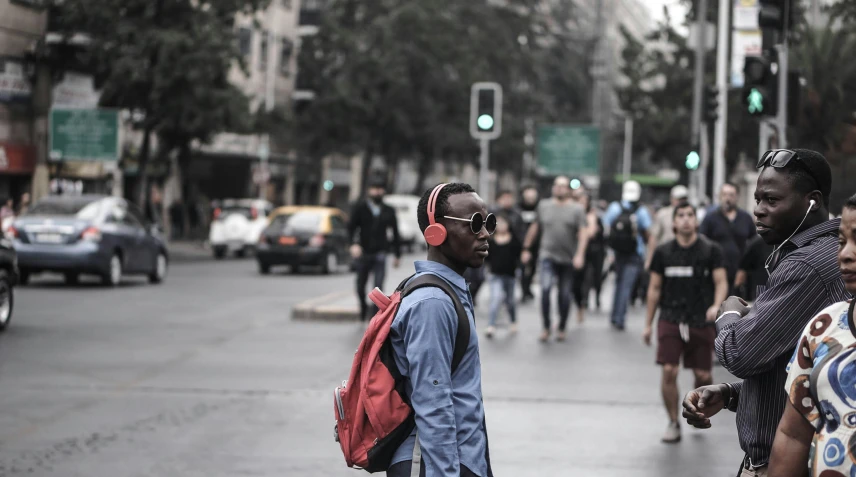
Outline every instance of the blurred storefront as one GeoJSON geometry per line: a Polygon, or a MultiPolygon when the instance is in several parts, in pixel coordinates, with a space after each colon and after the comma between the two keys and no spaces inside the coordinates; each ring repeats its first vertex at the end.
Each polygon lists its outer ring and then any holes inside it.
{"type": "Polygon", "coordinates": [[[36,150],[34,146],[30,145],[14,144],[0,141],[0,199],[11,198],[17,201],[25,192],[30,192],[31,184],[36,162],[36,150]]]}

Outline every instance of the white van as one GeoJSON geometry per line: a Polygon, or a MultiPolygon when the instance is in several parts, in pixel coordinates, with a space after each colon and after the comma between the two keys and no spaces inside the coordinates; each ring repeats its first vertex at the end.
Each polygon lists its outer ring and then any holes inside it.
{"type": "Polygon", "coordinates": [[[420,200],[420,196],[410,195],[401,195],[393,194],[384,196],[384,202],[395,210],[400,236],[405,249],[412,253],[418,245],[423,248],[425,247],[424,240],[420,231],[417,216],[418,205],[420,200]]]}

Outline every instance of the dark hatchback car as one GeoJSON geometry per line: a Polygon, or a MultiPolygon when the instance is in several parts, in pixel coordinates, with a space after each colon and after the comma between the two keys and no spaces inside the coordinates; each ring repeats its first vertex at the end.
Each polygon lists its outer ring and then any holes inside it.
{"type": "Polygon", "coordinates": [[[125,275],[147,275],[151,283],[159,283],[166,277],[168,261],[167,247],[158,229],[148,224],[140,210],[134,205],[120,198],[104,196],[51,196],[38,202],[24,215],[18,218],[7,232],[17,250],[21,284],[26,284],[32,274],[43,272],[63,272],[67,283],[76,283],[81,274],[92,274],[100,276],[104,285],[117,286],[125,275]]]}
{"type": "Polygon", "coordinates": [[[260,273],[265,274],[269,273],[272,266],[279,265],[290,265],[293,272],[299,272],[303,266],[318,266],[325,274],[338,272],[341,264],[347,264],[350,259],[348,248],[350,244],[346,226],[346,215],[340,210],[335,208],[300,206],[288,206],[276,209],[271,214],[268,225],[262,233],[257,247],[256,256],[260,273]]]}

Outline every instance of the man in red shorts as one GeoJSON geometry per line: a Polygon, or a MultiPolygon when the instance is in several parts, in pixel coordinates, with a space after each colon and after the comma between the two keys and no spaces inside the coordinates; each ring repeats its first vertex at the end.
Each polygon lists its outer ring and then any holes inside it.
{"type": "Polygon", "coordinates": [[[696,388],[712,383],[712,370],[714,346],[716,335],[714,324],[720,304],[726,299],[728,288],[727,276],[722,251],[719,245],[698,234],[698,222],[694,207],[684,201],[675,207],[673,214],[674,239],[658,247],[653,254],[650,270],[651,274],[647,298],[647,318],[642,340],[650,346],[654,317],[659,306],[660,310],[657,334],[657,363],[663,367],[662,380],[662,395],[670,421],[662,440],[666,444],[680,441],[681,433],[678,421],[679,396],[677,385],[677,378],[681,357],[685,368],[692,369],[695,377],[696,388]]]}

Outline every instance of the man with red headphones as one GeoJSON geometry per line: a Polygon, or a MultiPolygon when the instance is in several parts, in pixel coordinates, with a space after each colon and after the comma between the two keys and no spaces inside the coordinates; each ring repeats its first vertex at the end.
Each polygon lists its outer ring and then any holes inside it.
{"type": "Polygon", "coordinates": [[[390,336],[395,362],[406,383],[406,392],[415,413],[416,429],[394,454],[387,476],[392,477],[428,476],[433,477],[492,477],[481,387],[481,369],[472,300],[463,274],[469,268],[480,268],[488,255],[488,238],[496,228],[496,218],[488,213],[484,202],[469,184],[451,183],[437,186],[423,195],[417,212],[419,224],[428,245],[427,260],[415,262],[416,273],[411,279],[427,274],[432,274],[446,281],[465,310],[470,326],[469,340],[457,368],[452,372],[452,360],[455,353],[458,324],[458,317],[453,299],[438,287],[419,288],[403,298],[391,327],[390,336]]]}

